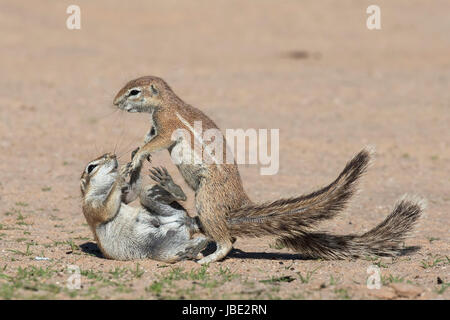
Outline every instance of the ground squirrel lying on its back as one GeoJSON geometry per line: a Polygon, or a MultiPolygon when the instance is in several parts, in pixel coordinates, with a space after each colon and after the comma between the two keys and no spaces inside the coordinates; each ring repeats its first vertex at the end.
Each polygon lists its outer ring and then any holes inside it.
{"type": "Polygon", "coordinates": [[[165,169],[154,169],[152,178],[159,183],[142,189],[140,175],[142,163],[142,158],[137,161],[138,165],[131,173],[130,183],[125,182],[130,170],[130,163],[119,170],[116,155],[106,154],[88,163],[82,174],[81,181],[82,207],[85,217],[104,256],[112,259],[125,260],[149,258],[165,262],[174,262],[184,259],[195,259],[206,246],[209,241],[203,236],[192,238],[192,234],[199,231],[199,227],[195,218],[190,218],[182,206],[178,204],[175,200],[185,200],[185,195],[179,186],[174,183],[165,169]],[[141,207],[132,207],[126,204],[132,201],[139,196],[141,207]]]}
{"type": "MultiPolygon", "coordinates": [[[[372,230],[360,236],[337,236],[313,232],[314,228],[319,222],[333,217],[344,208],[348,200],[355,193],[355,183],[364,172],[370,159],[370,150],[363,150],[349,162],[337,179],[328,186],[310,194],[263,204],[253,204],[244,190],[236,163],[208,164],[204,162],[200,164],[183,162],[177,166],[184,179],[196,194],[196,208],[204,233],[217,243],[217,251],[198,261],[202,263],[216,261],[225,257],[232,248],[232,238],[236,236],[255,237],[270,235],[278,238],[278,242],[294,250],[306,253],[311,257],[332,258],[354,257],[373,254],[384,255],[392,255],[400,253],[400,244],[415,223],[423,209],[421,201],[404,199],[399,202],[386,220],[372,230]]],[[[147,76],[130,81],[118,92],[114,100],[114,105],[129,112],[142,112],[151,114],[152,126],[144,141],[145,145],[140,148],[138,156],[145,156],[157,151],[166,149],[170,152],[175,147],[187,154],[196,154],[192,144],[182,139],[172,140],[173,131],[181,128],[191,133],[190,142],[197,138],[193,129],[195,121],[201,121],[203,130],[218,129],[215,123],[202,112],[181,100],[163,79],[152,76],[147,76]]],[[[224,151],[227,143],[223,136],[224,151]]]]}

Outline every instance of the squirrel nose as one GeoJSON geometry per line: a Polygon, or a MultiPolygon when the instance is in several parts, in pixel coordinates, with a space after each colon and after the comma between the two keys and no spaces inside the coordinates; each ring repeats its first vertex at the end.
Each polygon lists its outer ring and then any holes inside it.
{"type": "Polygon", "coordinates": [[[113,101],[113,105],[118,106],[119,106],[120,102],[121,104],[122,99],[122,95],[118,94],[117,94],[114,99],[113,101]]]}

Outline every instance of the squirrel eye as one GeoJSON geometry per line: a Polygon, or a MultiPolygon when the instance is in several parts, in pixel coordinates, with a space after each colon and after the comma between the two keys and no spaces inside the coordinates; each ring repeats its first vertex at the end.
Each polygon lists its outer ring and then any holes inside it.
{"type": "Polygon", "coordinates": [[[95,168],[96,166],[97,168],[97,164],[92,164],[88,166],[87,169],[87,173],[90,174],[95,168]]]}
{"type": "Polygon", "coordinates": [[[134,96],[139,94],[140,92],[140,90],[134,89],[129,92],[129,96],[134,96]]]}

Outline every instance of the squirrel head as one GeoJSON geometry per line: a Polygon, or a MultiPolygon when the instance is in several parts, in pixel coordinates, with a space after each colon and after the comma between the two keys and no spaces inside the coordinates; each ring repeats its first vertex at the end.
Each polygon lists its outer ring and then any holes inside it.
{"type": "Polygon", "coordinates": [[[117,93],[114,99],[113,104],[122,110],[129,112],[147,112],[151,113],[154,109],[164,106],[164,103],[169,96],[173,96],[174,94],[166,82],[160,78],[152,76],[147,76],[139,78],[130,81],[117,93]]]}
{"type": "Polygon", "coordinates": [[[118,164],[116,155],[107,153],[88,163],[88,164],[82,174],[80,180],[81,194],[84,200],[89,196],[99,197],[107,195],[118,177],[118,164]]]}

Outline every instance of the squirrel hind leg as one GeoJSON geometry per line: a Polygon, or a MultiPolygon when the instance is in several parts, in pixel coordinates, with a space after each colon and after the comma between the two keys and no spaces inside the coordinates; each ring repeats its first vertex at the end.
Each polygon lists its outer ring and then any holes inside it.
{"type": "Polygon", "coordinates": [[[161,261],[171,263],[187,259],[196,259],[203,250],[207,247],[209,240],[204,236],[200,236],[190,239],[188,234],[180,230],[169,230],[164,238],[156,242],[152,248],[152,253],[151,258],[161,261]]]}
{"type": "Polygon", "coordinates": [[[173,262],[184,260],[193,260],[202,257],[201,252],[205,249],[209,242],[207,238],[203,236],[200,236],[193,239],[176,243],[172,243],[171,245],[164,254],[165,255],[164,260],[168,261],[173,262]]]}
{"type": "Polygon", "coordinates": [[[200,264],[206,264],[224,259],[231,250],[233,246],[231,241],[217,241],[216,243],[217,247],[216,251],[213,253],[197,261],[200,264]]]}

